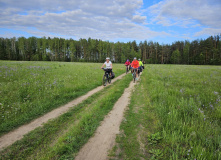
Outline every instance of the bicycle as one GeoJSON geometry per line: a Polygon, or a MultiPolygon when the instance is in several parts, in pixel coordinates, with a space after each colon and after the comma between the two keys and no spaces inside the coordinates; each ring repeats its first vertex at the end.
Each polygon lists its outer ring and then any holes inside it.
{"type": "Polygon", "coordinates": [[[138,68],[132,68],[133,70],[133,74],[132,72],[133,76],[133,81],[135,84],[136,78],[136,72],[138,68]]]}
{"type": "MultiPolygon", "coordinates": [[[[128,65],[124,65],[126,66],[126,75],[128,73],[130,69],[128,69],[128,65]]],[[[130,68],[130,65],[129,66],[130,68]]]]}
{"type": "Polygon", "coordinates": [[[109,74],[112,70],[113,69],[102,68],[105,72],[103,76],[103,85],[106,86],[108,81],[109,85],[111,82],[111,78],[109,74]]]}
{"type": "Polygon", "coordinates": [[[140,74],[143,70],[143,66],[139,66],[141,67],[138,67],[138,77],[140,77],[140,74]]]}
{"type": "Polygon", "coordinates": [[[140,66],[138,69],[138,77],[140,77],[140,73],[142,72],[142,68],[140,66]]]}

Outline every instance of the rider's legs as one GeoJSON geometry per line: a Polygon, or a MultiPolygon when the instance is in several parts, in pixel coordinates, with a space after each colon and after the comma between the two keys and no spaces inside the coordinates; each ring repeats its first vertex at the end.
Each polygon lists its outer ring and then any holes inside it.
{"type": "Polygon", "coordinates": [[[137,68],[139,69],[138,70],[141,72],[142,72],[142,66],[141,66],[137,68]]]}
{"type": "Polygon", "coordinates": [[[112,74],[112,69],[110,69],[109,71],[109,75],[111,78],[112,74]]]}

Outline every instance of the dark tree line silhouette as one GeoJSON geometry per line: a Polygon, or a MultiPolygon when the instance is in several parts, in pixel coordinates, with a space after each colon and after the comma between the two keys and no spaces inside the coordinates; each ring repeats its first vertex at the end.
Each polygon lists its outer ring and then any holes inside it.
{"type": "Polygon", "coordinates": [[[118,63],[123,63],[128,59],[132,60],[134,56],[140,58],[146,63],[155,64],[180,64],[215,65],[221,65],[221,34],[216,36],[211,36],[206,39],[195,40],[191,42],[189,41],[177,41],[171,44],[159,44],[158,42],[148,41],[144,41],[139,43],[139,44],[135,41],[124,43],[120,42],[112,43],[114,42],[105,41],[94,39],[82,39],[78,40],[69,39],[44,37],[42,38],[31,37],[27,38],[23,37],[15,38],[0,38],[0,59],[3,60],[34,61],[55,61],[78,62],[103,62],[106,57],[110,57],[112,61],[118,63]]]}

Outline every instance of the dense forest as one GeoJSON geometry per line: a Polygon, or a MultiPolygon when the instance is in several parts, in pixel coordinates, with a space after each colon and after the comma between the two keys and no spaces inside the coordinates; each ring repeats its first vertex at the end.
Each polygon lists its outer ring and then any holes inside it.
{"type": "Polygon", "coordinates": [[[177,41],[171,44],[162,45],[157,42],[149,41],[140,42],[138,45],[136,41],[126,43],[118,42],[116,43],[94,39],[82,39],[78,40],[69,39],[44,37],[42,38],[31,37],[29,38],[22,37],[16,38],[0,38],[0,60],[8,60],[31,61],[51,61],[84,62],[103,62],[107,56],[110,57],[113,62],[122,63],[128,59],[132,60],[134,56],[140,58],[146,63],[157,64],[190,64],[213,65],[221,65],[221,34],[216,36],[212,36],[206,39],[197,40],[191,41],[177,41]]]}

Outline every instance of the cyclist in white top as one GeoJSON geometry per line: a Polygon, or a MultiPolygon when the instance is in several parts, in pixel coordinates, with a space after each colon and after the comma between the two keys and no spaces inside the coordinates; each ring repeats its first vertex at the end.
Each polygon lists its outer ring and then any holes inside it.
{"type": "Polygon", "coordinates": [[[111,77],[112,69],[112,61],[111,63],[109,56],[108,58],[107,56],[106,61],[101,67],[101,70],[104,66],[105,65],[106,65],[106,69],[108,69],[108,73],[109,73],[111,77]]]}

